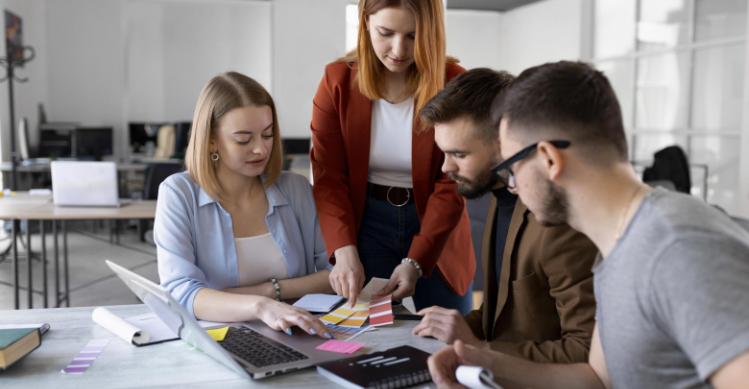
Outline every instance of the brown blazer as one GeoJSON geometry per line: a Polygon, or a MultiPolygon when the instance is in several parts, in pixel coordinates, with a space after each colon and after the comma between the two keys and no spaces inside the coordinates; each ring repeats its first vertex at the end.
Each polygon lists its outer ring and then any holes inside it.
{"type": "MultiPolygon", "coordinates": [[[[313,192],[323,237],[329,256],[338,248],[348,245],[356,245],[365,203],[369,162],[371,131],[372,101],[363,96],[354,82],[357,71],[356,65],[352,68],[344,63],[333,63],[326,66],[324,75],[313,101],[313,112],[311,125],[313,146],[310,155],[314,179],[313,192]]],[[[444,155],[434,142],[434,128],[420,132],[412,131],[412,159],[413,191],[420,224],[420,231],[413,239],[408,256],[418,262],[424,268],[424,277],[428,277],[436,268],[454,293],[465,295],[475,274],[475,259],[472,247],[469,221],[464,199],[456,193],[455,183],[440,170],[444,155]]],[[[445,78],[446,82],[466,70],[455,64],[447,64],[445,78]]],[[[414,128],[420,128],[419,116],[415,115],[414,128]]]]}
{"type": "Polygon", "coordinates": [[[499,286],[496,281],[495,260],[495,243],[497,211],[496,198],[492,196],[482,245],[482,261],[485,281],[484,286],[484,300],[480,309],[470,312],[465,318],[474,333],[479,339],[489,341],[492,349],[537,362],[548,363],[570,363],[587,362],[592,334],[595,322],[595,301],[593,290],[592,266],[597,250],[588,238],[568,226],[542,227],[523,203],[518,199],[511,221],[504,251],[499,286]]]}

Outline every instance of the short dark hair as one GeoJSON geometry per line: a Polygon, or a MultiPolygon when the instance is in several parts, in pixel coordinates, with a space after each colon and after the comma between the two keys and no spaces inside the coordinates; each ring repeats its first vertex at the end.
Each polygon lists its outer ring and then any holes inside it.
{"type": "Polygon", "coordinates": [[[599,71],[587,64],[579,62],[562,61],[533,67],[522,72],[493,105],[492,110],[492,121],[497,126],[503,116],[507,117],[512,134],[531,143],[550,139],[550,137],[571,141],[573,146],[581,146],[585,151],[585,157],[600,162],[615,160],[618,162],[627,161],[627,146],[620,106],[608,79],[599,71]]]}
{"type": "Polygon", "coordinates": [[[478,137],[486,141],[496,140],[498,136],[498,126],[493,126],[491,114],[492,105],[498,96],[515,77],[504,71],[496,71],[486,68],[476,68],[463,73],[454,78],[425,105],[420,112],[422,123],[428,126],[432,126],[436,124],[449,122],[459,118],[466,117],[478,126],[478,137]]]}

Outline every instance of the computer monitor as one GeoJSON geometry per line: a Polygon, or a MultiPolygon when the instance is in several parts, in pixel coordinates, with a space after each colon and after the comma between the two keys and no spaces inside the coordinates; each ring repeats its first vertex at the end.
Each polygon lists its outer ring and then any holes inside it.
{"type": "Polygon", "coordinates": [[[111,155],[113,152],[113,127],[103,127],[99,128],[76,128],[75,135],[76,152],[75,157],[81,160],[94,160],[99,161],[103,155],[111,155]]]}
{"type": "Polygon", "coordinates": [[[286,155],[310,154],[310,138],[283,138],[282,141],[285,156],[286,155]]]}
{"type": "Polygon", "coordinates": [[[68,158],[72,156],[72,134],[74,130],[69,128],[52,128],[52,126],[48,126],[48,128],[40,128],[40,139],[38,153],[37,153],[39,157],[57,158],[68,158]]]}
{"type": "Polygon", "coordinates": [[[140,153],[144,152],[144,148],[149,141],[156,144],[158,128],[164,123],[155,123],[131,122],[129,125],[130,144],[132,148],[133,153],[140,153]]]}

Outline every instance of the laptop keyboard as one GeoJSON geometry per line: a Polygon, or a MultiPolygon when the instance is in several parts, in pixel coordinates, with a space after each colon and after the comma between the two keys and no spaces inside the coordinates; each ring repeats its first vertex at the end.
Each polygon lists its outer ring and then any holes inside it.
{"type": "Polygon", "coordinates": [[[262,367],[287,363],[307,359],[309,358],[292,348],[272,340],[245,326],[242,326],[238,328],[230,327],[223,341],[219,342],[222,347],[231,353],[257,367],[262,367]]]}

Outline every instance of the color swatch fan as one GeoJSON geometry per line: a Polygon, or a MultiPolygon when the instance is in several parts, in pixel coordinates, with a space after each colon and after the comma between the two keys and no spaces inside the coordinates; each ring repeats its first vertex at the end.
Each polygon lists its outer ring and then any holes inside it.
{"type": "Polygon", "coordinates": [[[328,325],[336,325],[349,328],[359,328],[365,323],[368,318],[371,326],[379,326],[393,323],[392,302],[392,295],[381,297],[376,294],[387,285],[388,279],[373,278],[362,291],[354,307],[343,306],[328,314],[322,317],[321,320],[328,325]]]}

